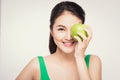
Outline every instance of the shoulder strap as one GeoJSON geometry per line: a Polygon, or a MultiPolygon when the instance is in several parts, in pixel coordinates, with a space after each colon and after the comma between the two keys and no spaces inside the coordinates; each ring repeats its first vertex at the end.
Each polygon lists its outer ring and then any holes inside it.
{"type": "Polygon", "coordinates": [[[86,55],[85,59],[87,68],[89,68],[90,58],[91,55],[89,54],[87,55],[86,55]]]}
{"type": "Polygon", "coordinates": [[[40,74],[41,78],[40,80],[50,80],[47,72],[44,60],[42,56],[38,56],[38,57],[40,68],[41,76],[40,74]]]}

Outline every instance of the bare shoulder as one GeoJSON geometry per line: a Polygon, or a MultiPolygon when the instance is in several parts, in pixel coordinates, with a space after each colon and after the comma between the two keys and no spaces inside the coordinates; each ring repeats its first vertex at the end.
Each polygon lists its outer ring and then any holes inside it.
{"type": "Polygon", "coordinates": [[[91,55],[90,62],[95,64],[99,64],[100,65],[101,64],[101,60],[99,56],[95,55],[91,55]]]}
{"type": "Polygon", "coordinates": [[[90,62],[89,70],[92,80],[101,80],[102,76],[102,65],[100,57],[95,55],[91,55],[90,62]]]}
{"type": "Polygon", "coordinates": [[[32,80],[34,76],[35,73],[36,75],[36,72],[39,68],[39,64],[37,58],[38,57],[35,57],[31,59],[23,69],[17,77],[16,80],[32,80]]]}
{"type": "Polygon", "coordinates": [[[91,55],[91,60],[96,60],[94,61],[98,60],[96,61],[101,61],[100,57],[96,55],[91,55]]]}
{"type": "Polygon", "coordinates": [[[25,68],[32,68],[30,69],[35,70],[39,64],[38,65],[38,61],[37,57],[33,57],[35,58],[32,58],[26,66],[25,68]]]}
{"type": "Polygon", "coordinates": [[[30,62],[30,66],[32,67],[34,73],[36,73],[36,70],[37,72],[39,68],[39,64],[38,57],[33,57],[35,58],[32,58],[30,62]]]}
{"type": "Polygon", "coordinates": [[[31,59],[30,62],[31,66],[33,66],[33,68],[37,66],[35,65],[39,65],[38,62],[38,57],[35,57],[31,59]]]}

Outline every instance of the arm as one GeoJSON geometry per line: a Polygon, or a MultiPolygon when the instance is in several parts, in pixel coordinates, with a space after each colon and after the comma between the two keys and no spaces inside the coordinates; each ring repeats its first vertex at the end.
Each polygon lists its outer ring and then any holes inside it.
{"type": "Polygon", "coordinates": [[[77,36],[75,37],[78,41],[75,48],[75,57],[78,70],[80,80],[101,80],[101,62],[99,58],[100,57],[95,56],[91,56],[89,69],[88,70],[86,65],[85,58],[85,52],[88,45],[91,39],[92,35],[92,33],[89,27],[88,26],[85,30],[87,31],[88,35],[88,37],[87,37],[83,34],[82,33],[78,33],[78,35],[80,35],[83,39],[83,41],[80,41],[82,40],[78,37],[77,36]]]}
{"type": "Polygon", "coordinates": [[[76,57],[76,61],[79,75],[80,76],[80,80],[101,80],[101,61],[99,57],[94,55],[91,55],[89,69],[87,69],[86,64],[84,58],[80,57],[76,57]],[[82,65],[81,66],[81,64],[82,64],[82,65]]]}
{"type": "Polygon", "coordinates": [[[31,60],[25,67],[22,71],[17,77],[16,80],[33,80],[34,79],[34,75],[35,71],[36,61],[37,61],[35,57],[34,59],[31,60]]]}
{"type": "Polygon", "coordinates": [[[88,70],[86,66],[86,64],[84,58],[85,57],[76,57],[76,62],[78,71],[79,77],[80,80],[92,80],[88,70]]]}
{"type": "Polygon", "coordinates": [[[92,55],[94,56],[91,56],[89,70],[90,75],[92,79],[93,80],[102,80],[102,74],[101,70],[102,72],[102,67],[100,58],[98,56],[92,55]]]}

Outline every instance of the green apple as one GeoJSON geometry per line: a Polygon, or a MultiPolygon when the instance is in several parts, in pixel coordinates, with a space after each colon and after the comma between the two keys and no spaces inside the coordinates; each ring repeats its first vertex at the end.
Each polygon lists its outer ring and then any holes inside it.
{"type": "Polygon", "coordinates": [[[73,38],[73,39],[77,40],[74,38],[74,36],[79,36],[82,41],[83,41],[83,38],[79,35],[78,34],[78,32],[80,32],[86,36],[87,38],[88,36],[88,35],[86,31],[85,32],[85,28],[88,27],[84,24],[77,23],[79,24],[74,24],[71,28],[71,34],[73,38]]]}

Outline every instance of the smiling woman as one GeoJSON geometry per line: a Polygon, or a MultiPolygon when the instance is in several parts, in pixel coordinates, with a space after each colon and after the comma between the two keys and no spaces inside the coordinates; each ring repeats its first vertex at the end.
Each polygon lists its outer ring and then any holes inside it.
{"type": "Polygon", "coordinates": [[[77,36],[75,36],[76,41],[72,38],[71,31],[71,27],[75,24],[79,23],[84,24],[85,20],[85,13],[81,6],[75,3],[75,2],[68,1],[64,1],[59,3],[52,9],[50,20],[50,39],[49,44],[50,54],[52,55],[44,56],[39,56],[32,59],[29,63],[18,76],[16,79],[17,80],[58,80],[101,80],[101,61],[99,57],[94,55],[85,55],[86,48],[87,48],[92,36],[92,32],[90,28],[91,27],[86,27],[85,30],[86,31],[88,35],[87,37],[83,34],[81,32],[77,33],[78,35],[82,37],[83,40],[82,40],[77,36]]]}

